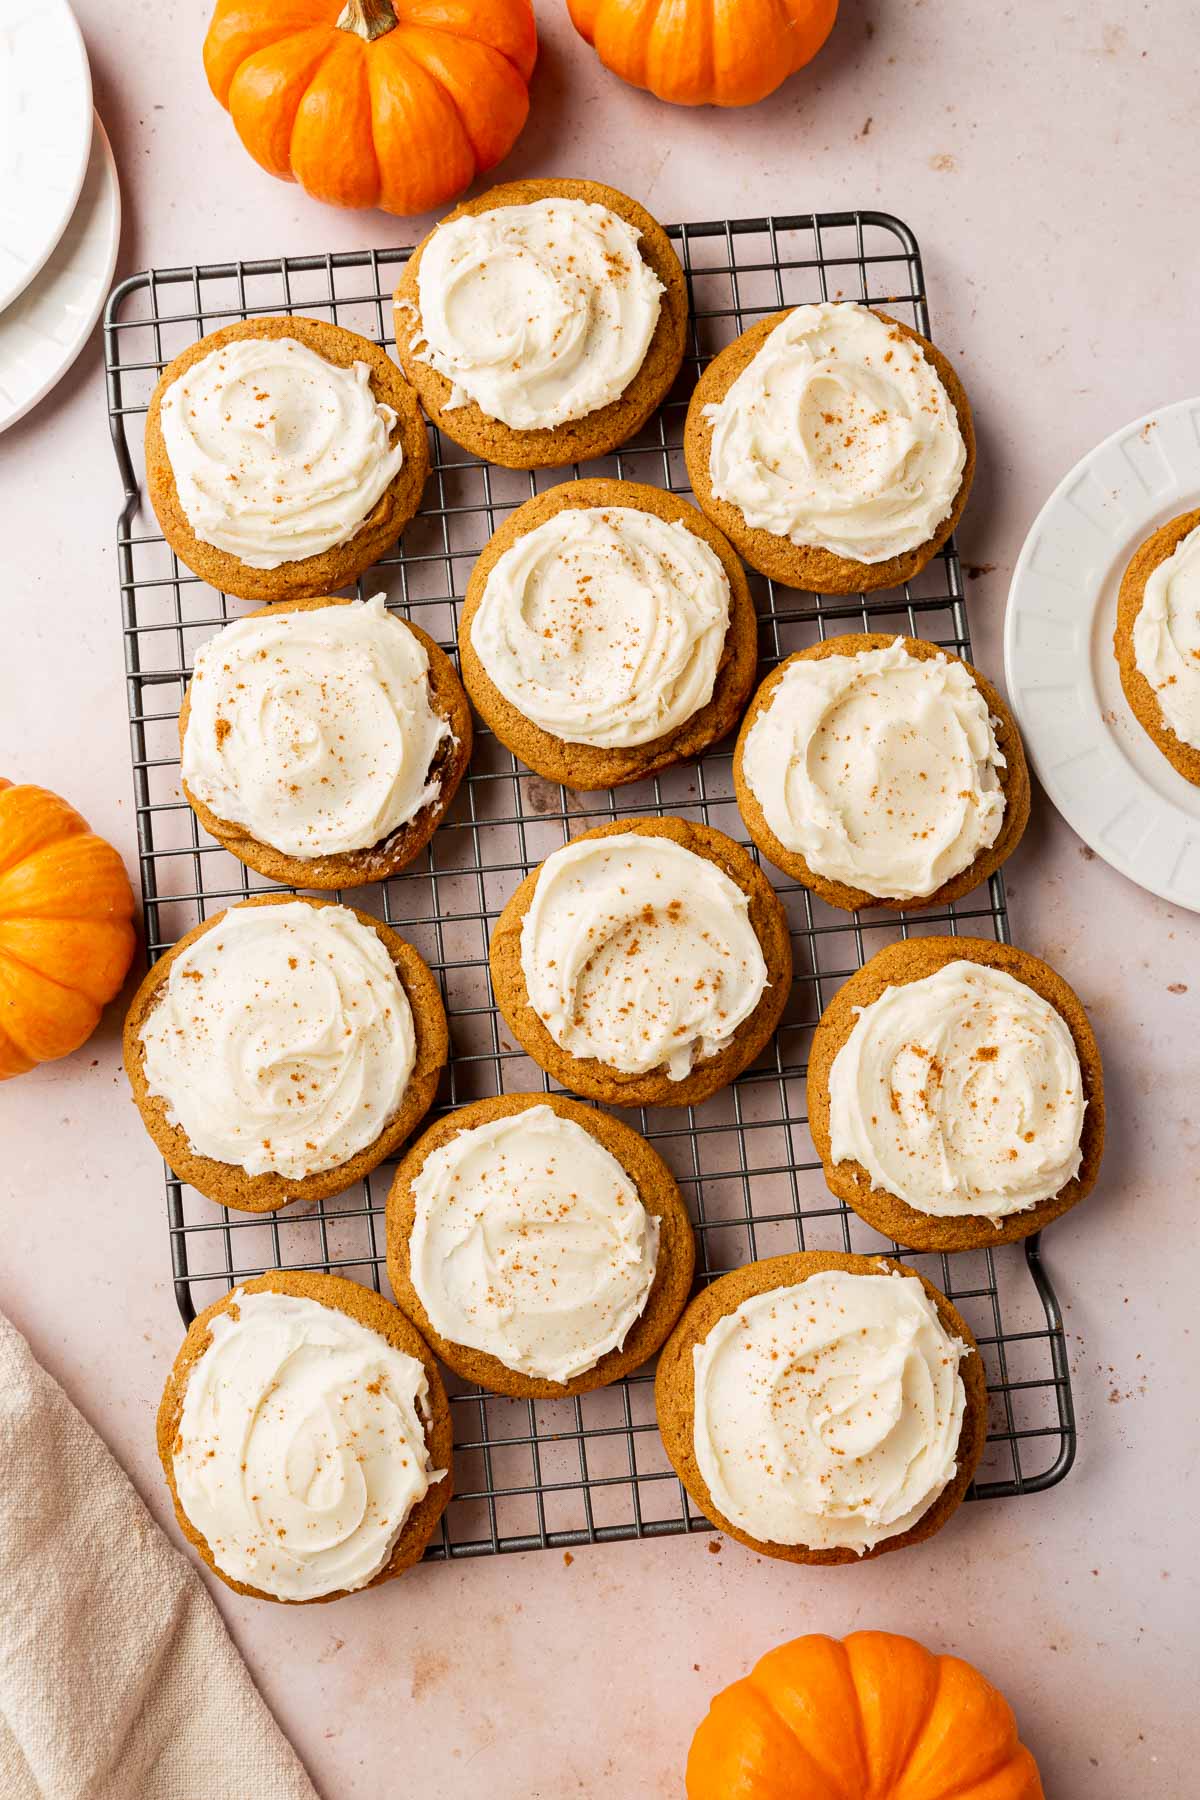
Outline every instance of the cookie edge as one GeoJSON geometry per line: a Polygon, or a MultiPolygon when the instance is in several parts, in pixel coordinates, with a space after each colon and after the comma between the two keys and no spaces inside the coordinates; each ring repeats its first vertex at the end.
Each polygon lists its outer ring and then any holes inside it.
{"type": "Polygon", "coordinates": [[[846,633],[792,654],[767,675],[755,691],[741,724],[733,754],[733,776],[738,808],[751,840],[771,864],[831,905],[849,912],[876,909],[913,912],[951,904],[991,879],[1019,845],[1027,825],[1031,806],[1031,785],[1023,744],[1011,710],[998,690],[973,664],[932,642],[898,633],[846,633]],[[774,834],[744,773],[745,748],[752,726],[773,700],[775,690],[787,669],[798,661],[819,661],[833,655],[856,655],[889,646],[898,639],[919,660],[932,660],[941,655],[965,668],[986,703],[1006,766],[998,771],[1006,806],[1000,832],[991,846],[977,853],[972,862],[931,894],[903,900],[873,894],[815,873],[801,854],[787,850],[774,834]]]}
{"type": "Polygon", "coordinates": [[[837,990],[814,1031],[806,1085],[809,1128],[830,1191],[883,1236],[913,1252],[943,1252],[985,1249],[1026,1239],[1085,1199],[1096,1184],[1103,1156],[1106,1111],[1102,1060],[1097,1040],[1081,1001],[1063,977],[1040,959],[1014,946],[976,938],[940,936],[904,940],[885,946],[837,990]],[[1082,1162],[1079,1173],[1054,1196],[997,1223],[981,1215],[966,1214],[950,1219],[922,1213],[900,1198],[873,1187],[867,1170],[854,1161],[831,1162],[829,1075],[835,1056],[852,1031],[858,1008],[869,1004],[887,988],[923,979],[960,958],[999,969],[1022,982],[1057,1011],[1071,1033],[1079,1061],[1086,1106],[1081,1137],[1082,1162]],[[929,965],[916,974],[893,976],[895,966],[902,967],[915,948],[929,965]]]}
{"type": "Polygon", "coordinates": [[[691,1499],[712,1525],[749,1549],[776,1560],[823,1567],[868,1562],[886,1553],[914,1545],[934,1535],[958,1509],[974,1476],[986,1444],[988,1396],[982,1361],[974,1334],[948,1298],[916,1270],[895,1257],[805,1251],[752,1262],[717,1278],[690,1303],[660,1356],[655,1382],[656,1417],[667,1456],[691,1499]],[[757,1294],[792,1285],[829,1270],[867,1276],[894,1272],[920,1282],[947,1333],[962,1340],[970,1353],[959,1366],[966,1399],[953,1476],[913,1526],[861,1553],[845,1547],[812,1550],[806,1546],[780,1545],[755,1538],[719,1513],[700,1471],[694,1448],[694,1347],[705,1340],[719,1319],[733,1313],[744,1301],[757,1294]]]}
{"type": "Polygon", "coordinates": [[[682,1081],[672,1082],[666,1074],[625,1075],[593,1059],[580,1059],[560,1049],[530,1005],[520,958],[521,927],[546,858],[526,876],[503,910],[492,934],[489,957],[494,994],[501,1014],[526,1053],[541,1068],[573,1092],[610,1107],[694,1105],[723,1089],[755,1061],[777,1029],[790,996],[794,968],[790,930],[783,906],[765,874],[742,846],[714,827],[675,817],[637,816],[608,823],[568,839],[572,843],[627,833],[667,837],[716,864],[750,898],[751,920],[767,966],[768,983],[756,1007],[723,1050],[694,1067],[682,1081]],[[687,840],[698,837],[703,848],[687,840]]]}
{"type": "Polygon", "coordinates": [[[157,1449],[181,1532],[217,1578],[234,1591],[252,1598],[290,1606],[323,1604],[352,1596],[399,1576],[421,1558],[453,1496],[453,1426],[449,1402],[434,1355],[410,1320],[380,1294],[357,1283],[324,1272],[276,1269],[238,1283],[194,1318],[168,1372],[156,1419],[157,1449]],[[242,1293],[275,1292],[316,1300],[372,1329],[395,1348],[421,1361],[429,1384],[430,1417],[424,1432],[432,1465],[446,1471],[411,1511],[384,1567],[363,1586],[299,1600],[268,1593],[237,1580],[220,1570],[202,1533],[193,1524],[180,1501],[174,1471],[175,1448],[188,1381],[194,1367],[211,1344],[210,1322],[219,1313],[228,1311],[239,1288],[242,1293]]]}
{"type": "Polygon", "coordinates": [[[684,430],[684,457],[691,485],[701,510],[722,530],[746,562],[763,575],[792,588],[824,595],[847,596],[894,588],[914,579],[934,558],[954,533],[965,509],[974,479],[977,451],[972,410],[962,383],[949,359],[928,339],[881,309],[850,301],[840,303],[857,305],[917,344],[939,377],[954,408],[966,451],[966,462],[950,512],[924,543],[877,564],[859,563],[816,546],[800,546],[774,532],[748,526],[739,507],[713,495],[709,465],[712,425],[704,416],[704,407],[720,402],[775,329],[798,307],[784,308],[755,323],[721,351],[703,371],[689,403],[684,430]]]}
{"type": "Polygon", "coordinates": [[[196,925],[153,963],[137,989],[126,1016],[123,1031],[123,1059],[135,1103],[147,1132],[177,1178],[209,1199],[234,1211],[256,1214],[273,1213],[293,1202],[314,1201],[341,1193],[375,1169],[409,1137],[433,1103],[449,1053],[449,1029],[437,979],[418,951],[389,926],[352,906],[346,908],[375,933],[388,952],[412,1011],[417,1058],[397,1114],[375,1139],[340,1166],[291,1181],[271,1171],[252,1177],[238,1166],[201,1155],[192,1149],[182,1128],[167,1123],[165,1101],[147,1090],[141,1030],[160,994],[176,956],[234,912],[248,908],[298,903],[317,908],[341,903],[288,893],[253,896],[196,925]],[[231,1185],[238,1197],[230,1200],[220,1189],[231,1185]]]}
{"type": "Polygon", "coordinates": [[[688,1303],[694,1276],[696,1235],[679,1185],[665,1162],[641,1134],[622,1121],[570,1097],[552,1091],[497,1095],[471,1102],[436,1120],[408,1150],[396,1170],[386,1206],[387,1269],[398,1307],[408,1315],[439,1358],[460,1377],[503,1397],[541,1399],[571,1397],[611,1385],[642,1367],[660,1350],[688,1303]],[[429,1155],[464,1131],[476,1128],[495,1118],[516,1115],[542,1105],[581,1126],[617,1160],[636,1187],[644,1208],[660,1221],[659,1253],[654,1280],[641,1312],[630,1328],[623,1346],[607,1352],[593,1367],[563,1383],[518,1373],[493,1355],[444,1338],[433,1326],[412,1280],[409,1248],[415,1213],[413,1185],[429,1155]]]}

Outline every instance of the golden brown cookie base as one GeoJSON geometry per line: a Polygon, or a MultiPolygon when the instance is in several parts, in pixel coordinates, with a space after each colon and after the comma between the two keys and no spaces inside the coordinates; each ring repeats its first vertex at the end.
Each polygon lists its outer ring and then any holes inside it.
{"type": "Polygon", "coordinates": [[[397,1170],[387,1202],[387,1257],[389,1277],[400,1308],[411,1318],[440,1359],[464,1379],[497,1393],[511,1397],[552,1398],[581,1394],[609,1384],[634,1371],[654,1355],[676,1323],[690,1292],[694,1268],[694,1233],[679,1187],[665,1163],[639,1134],[620,1121],[557,1093],[530,1093],[490,1097],[468,1105],[437,1121],[409,1150],[397,1170]],[[642,1312],[630,1328],[623,1346],[606,1353],[592,1368],[564,1383],[521,1374],[490,1354],[443,1338],[434,1328],[411,1280],[410,1239],[415,1217],[414,1184],[428,1156],[465,1130],[544,1105],[560,1117],[575,1121],[613,1155],[635,1186],[646,1211],[660,1221],[659,1249],[655,1277],[642,1312]]]}
{"type": "Polygon", "coordinates": [[[739,809],[751,839],[763,854],[777,867],[831,905],[849,911],[883,906],[906,912],[950,904],[987,880],[1006,861],[1022,838],[1030,810],[1030,782],[1021,739],[1009,709],[997,690],[971,665],[925,640],[902,637],[903,646],[912,657],[931,661],[941,655],[966,667],[995,721],[995,736],[1006,765],[998,773],[1006,803],[1000,831],[992,846],[979,852],[968,867],[927,896],[901,900],[878,896],[814,872],[801,854],[787,849],[775,835],[744,775],[744,753],[750,730],[761,713],[769,707],[780,679],[793,662],[822,660],[833,655],[853,656],[890,647],[899,633],[862,633],[834,637],[787,658],[760,685],[743,720],[734,752],[733,773],[739,809]]]}
{"type": "Polygon", "coordinates": [[[947,1298],[915,1270],[891,1259],[809,1251],[750,1263],[716,1280],[692,1301],[660,1355],[654,1387],[658,1424],[668,1456],[686,1490],[699,1509],[721,1531],[760,1554],[790,1562],[821,1565],[856,1564],[928,1539],[945,1524],[963,1499],[982,1454],[987,1432],[987,1389],[982,1365],[973,1333],[947,1298]],[[826,1270],[865,1275],[893,1272],[920,1281],[948,1335],[960,1339],[971,1352],[959,1365],[966,1399],[953,1478],[913,1527],[860,1554],[849,1548],[813,1549],[758,1540],[725,1518],[717,1509],[699,1467],[694,1450],[695,1385],[693,1353],[722,1317],[736,1312],[749,1298],[773,1289],[795,1285],[826,1270]]]}
{"type": "Polygon", "coordinates": [[[418,509],[429,470],[428,438],[416,395],[384,351],[368,340],[322,320],[281,315],[238,322],[209,334],[174,359],[159,378],[148,407],[145,441],[147,491],[164,537],[183,563],[198,577],[221,591],[248,600],[264,602],[322,596],[350,583],[392,546],[418,509]],[[234,340],[292,337],[335,366],[349,368],[357,361],[368,363],[372,396],[397,414],[390,442],[403,444],[402,467],[351,539],[326,551],[267,570],[251,568],[237,556],[198,539],[183,511],[161,428],[160,411],[164,393],[180,375],[213,351],[234,340]]]}
{"type": "Polygon", "coordinates": [[[1078,1203],[1091,1191],[1099,1172],[1105,1133],[1105,1106],[1101,1055],[1085,1011],[1071,987],[1047,965],[1027,952],[988,940],[941,936],[910,939],[884,947],[841,987],[823,1013],[814,1036],[807,1077],[809,1126],[830,1190],[884,1236],[917,1251],[948,1251],[986,1248],[1028,1237],[1078,1203]],[[978,1214],[943,1218],[920,1212],[895,1195],[873,1187],[867,1170],[855,1161],[831,1161],[829,1079],[833,1060],[853,1029],[859,1009],[874,1003],[887,988],[926,978],[957,959],[1000,969],[1023,983],[1056,1009],[1070,1030],[1079,1060],[1086,1107],[1081,1139],[1082,1161],[1078,1175],[1055,1195],[1033,1207],[995,1222],[978,1214]]]}
{"type": "Polygon", "coordinates": [[[606,789],[638,780],[673,764],[698,756],[733,728],[753,685],[757,661],[757,619],[742,565],[722,535],[691,505],[662,489],[623,480],[593,479],[559,485],[523,503],[493,535],[476,564],[467,589],[459,629],[459,656],[465,685],[478,712],[503,745],[538,774],[578,791],[606,789]],[[494,686],[472,644],[471,627],[495,564],[517,541],[562,511],[629,507],[687,527],[717,554],[730,585],[730,620],[710,701],[671,733],[635,747],[603,747],[569,742],[542,729],[523,714],[494,686]]]}
{"type": "Polygon", "coordinates": [[[352,1318],[385,1339],[390,1345],[422,1362],[428,1379],[430,1417],[426,1424],[426,1439],[433,1468],[447,1471],[412,1510],[385,1565],[362,1589],[339,1590],[308,1600],[292,1600],[251,1587],[225,1574],[215,1561],[209,1545],[185,1513],[176,1486],[174,1461],[187,1385],[192,1369],[211,1343],[210,1324],[216,1314],[237,1309],[233,1289],[195,1318],[168,1376],[157,1417],[157,1447],[180,1529],[216,1577],[240,1594],[285,1605],[323,1604],[378,1585],[399,1575],[420,1559],[451,1497],[453,1440],[450,1408],[434,1357],[409,1320],[377,1293],[354,1282],[319,1272],[275,1270],[238,1284],[244,1294],[272,1292],[310,1299],[352,1318]]]}
{"type": "MultiPolygon", "coordinates": [[[[424,646],[429,658],[430,699],[433,710],[449,722],[454,740],[442,743],[431,769],[439,784],[438,798],[379,843],[363,850],[305,858],[289,855],[248,835],[240,825],[220,819],[181,782],[182,792],[206,831],[236,858],[262,875],[289,886],[321,890],[345,889],[385,880],[407,865],[427,844],[450,807],[470,760],[474,729],[465,693],[449,658],[429,635],[410,621],[397,619],[424,646]]],[[[275,604],[245,616],[254,617],[354,604],[346,597],[322,596],[275,604]]],[[[179,736],[182,749],[190,715],[190,682],[179,713],[179,736]]]]}
{"type": "Polygon", "coordinates": [[[232,913],[253,907],[298,903],[318,908],[334,902],[283,894],[260,896],[241,902],[192,929],[152,966],[133,998],[124,1026],[124,1059],[134,1098],[148,1132],[177,1177],[219,1204],[241,1211],[268,1213],[294,1201],[313,1201],[341,1192],[368,1174],[405,1141],[432,1104],[449,1050],[448,1028],[438,982],[416,950],[389,927],[367,914],[351,908],[360,923],[374,932],[388,952],[411,1007],[416,1044],[416,1061],[398,1111],[373,1142],[338,1167],[291,1181],[274,1172],[250,1176],[244,1169],[201,1155],[192,1148],[182,1128],[168,1122],[165,1099],[148,1091],[141,1031],[162,991],[176,956],[232,913]]]}
{"type": "Polygon", "coordinates": [[[502,912],[491,938],[490,965],[494,992],[501,1014],[520,1044],[539,1066],[572,1091],[610,1106],[695,1105],[727,1085],[756,1058],[774,1032],[789,997],[792,973],[792,948],[786,915],[768,880],[742,847],[712,827],[676,818],[640,817],[616,821],[571,838],[573,843],[627,833],[667,838],[716,864],[750,899],[749,916],[767,966],[768,983],[755,1009],[721,1052],[694,1065],[685,1078],[673,1082],[663,1068],[644,1074],[624,1074],[594,1058],[578,1058],[560,1048],[530,1004],[520,953],[521,930],[542,865],[525,878],[502,912]]]}
{"type": "Polygon", "coordinates": [[[876,308],[867,309],[918,346],[935,369],[954,407],[966,450],[966,460],[960,485],[949,515],[923,545],[876,564],[860,563],[816,546],[802,546],[765,529],[749,527],[740,508],[713,495],[709,464],[713,422],[704,416],[704,407],[720,402],[775,329],[794,309],[786,308],[756,323],[722,351],[703,372],[689,404],[684,435],[685,459],[692,488],[703,511],[723,531],[746,561],[761,573],[790,587],[823,594],[847,595],[901,586],[923,570],[952,534],[964,510],[974,476],[976,448],[972,416],[966,394],[951,364],[933,344],[904,324],[876,308]]]}
{"type": "Polygon", "coordinates": [[[665,231],[638,202],[612,188],[593,181],[566,178],[516,181],[504,184],[459,205],[440,223],[447,224],[460,217],[561,197],[604,206],[638,231],[642,257],[663,285],[659,317],[639,371],[617,399],[579,419],[550,428],[520,430],[488,416],[474,400],[451,408],[452,383],[414,355],[412,345],[421,343],[418,282],[420,262],[429,237],[412,253],[396,290],[395,327],[397,357],[430,418],[451,441],[492,463],[515,469],[557,467],[609,454],[636,434],[670,391],[680,368],[686,343],[688,304],[686,279],[665,231]]]}
{"type": "Polygon", "coordinates": [[[1172,555],[1181,541],[1200,526],[1200,509],[1178,516],[1159,529],[1138,548],[1127,567],[1120,586],[1114,645],[1123,691],[1140,726],[1175,769],[1188,781],[1200,787],[1200,748],[1184,742],[1167,722],[1153,687],[1136,665],[1133,637],[1135,623],[1143,605],[1146,583],[1155,570],[1172,555]]]}

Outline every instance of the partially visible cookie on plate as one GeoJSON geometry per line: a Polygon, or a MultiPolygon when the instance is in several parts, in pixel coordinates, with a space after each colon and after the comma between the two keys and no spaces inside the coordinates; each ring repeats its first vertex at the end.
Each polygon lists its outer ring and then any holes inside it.
{"type": "Polygon", "coordinates": [[[420,1558],[435,1530],[451,1494],[452,1427],[448,1402],[433,1356],[410,1321],[379,1294],[352,1281],[320,1272],[277,1269],[238,1285],[194,1319],[168,1377],[157,1419],[158,1451],[181,1529],[213,1573],[239,1594],[289,1604],[331,1601],[398,1576],[420,1558]]]}
{"type": "Polygon", "coordinates": [[[330,596],[281,603],[237,620],[199,647],[179,718],[182,791],[206,830],[243,863],[275,881],[303,888],[340,889],[386,879],[410,862],[428,842],[454,798],[472,753],[472,722],[465,693],[449,658],[421,628],[388,611],[382,593],[364,604],[330,596]]]}
{"type": "Polygon", "coordinates": [[[668,1455],[694,1503],[715,1526],[758,1553],[799,1564],[851,1564],[926,1540],[949,1520],[966,1493],[986,1441],[987,1387],[974,1337],[965,1321],[944,1295],[911,1268],[885,1259],[810,1251],[751,1263],[717,1279],[692,1301],[658,1359],[655,1388],[658,1423],[668,1455]]]}
{"type": "Polygon", "coordinates": [[[575,1092],[611,1106],[697,1104],[729,1083],[758,1056],[776,1028],[789,996],[793,958],[786,914],[766,877],[742,847],[710,826],[675,818],[623,819],[582,834],[548,856],[520,885],[497,922],[489,950],[493,985],[500,1011],[520,1044],[542,1068],[575,1092]]]}
{"type": "Polygon", "coordinates": [[[726,540],[695,508],[663,489],[626,481],[599,479],[560,484],[525,502],[493,535],[471,573],[460,622],[459,650],[464,682],[477,710],[502,743],[538,774],[579,791],[623,785],[700,754],[734,727],[753,684],[757,655],[757,621],[743,568],[726,540]]]}
{"type": "Polygon", "coordinates": [[[1200,509],[1175,517],[1149,537],[1133,555],[1120,586],[1114,647],[1125,695],[1140,726],[1176,770],[1189,782],[1200,786],[1200,509]]]}
{"type": "Polygon", "coordinates": [[[397,1169],[387,1205],[387,1268],[397,1300],[444,1362],[465,1379],[506,1396],[545,1398],[581,1393],[611,1383],[642,1365],[659,1349],[688,1299],[694,1264],[694,1236],[679,1187],[663,1160],[637,1132],[601,1111],[552,1092],[487,1097],[441,1118],[410,1148],[397,1169]]]}
{"type": "Polygon", "coordinates": [[[989,878],[1018,845],[1029,816],[1030,783],[1021,741],[1011,714],[996,689],[968,663],[928,642],[879,632],[834,637],[788,657],[759,686],[739,732],[732,766],[739,807],[751,839],[771,862],[831,904],[848,910],[884,905],[911,908],[948,904],[989,878]]]}
{"type": "Polygon", "coordinates": [[[848,594],[898,586],[918,575],[949,538],[965,506],[975,470],[975,440],[968,398],[950,362],[933,344],[887,314],[850,302],[811,304],[773,314],[750,327],[707,366],[693,392],[685,429],[685,458],[698,503],[753,568],[787,586],[829,594],[848,594]]]}
{"type": "Polygon", "coordinates": [[[575,179],[537,179],[507,183],[461,204],[419,245],[409,260],[395,294],[396,354],[430,418],[452,441],[488,461],[512,468],[555,467],[608,454],[635,435],[669,392],[680,369],[686,340],[688,304],[685,276],[665,231],[635,200],[601,183],[575,179]]]}
{"type": "Polygon", "coordinates": [[[914,1250],[947,1251],[983,1248],[1028,1237],[1087,1197],[1098,1177],[1105,1135],[1104,1082],[1099,1048],[1083,1007],[1068,984],[1042,961],[1012,946],[978,938],[913,937],[880,950],[838,990],[823,1013],[813,1039],[807,1083],[810,1130],[830,1189],[883,1235],[914,1250]]]}
{"type": "Polygon", "coordinates": [[[147,492],[167,543],[194,574],[223,592],[262,602],[327,594],[351,582],[394,544],[419,507],[429,467],[427,431],[415,393],[379,345],[326,321],[296,316],[254,318],[213,331],[171,361],[151,395],[145,432],[147,492]]]}

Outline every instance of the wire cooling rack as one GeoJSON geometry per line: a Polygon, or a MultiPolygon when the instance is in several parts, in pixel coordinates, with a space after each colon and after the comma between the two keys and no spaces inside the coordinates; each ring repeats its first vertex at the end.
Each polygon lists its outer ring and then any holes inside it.
{"type": "MultiPolygon", "coordinates": [[[[161,367],[200,336],[228,321],[278,312],[310,313],[391,345],[391,293],[410,251],[398,249],[154,270],[128,278],[113,293],[104,319],[109,416],[124,492],[117,542],[142,890],[149,955],[154,959],[198,921],[268,884],[204,835],[179,789],[177,715],[196,647],[246,608],[198,582],[172,555],[142,499],[142,419],[161,367]]],[[[475,557],[504,517],[532,494],[571,476],[611,474],[688,492],[681,447],[687,400],[702,365],[755,318],[782,306],[833,298],[880,303],[927,335],[929,326],[920,253],[910,229],[889,215],[865,212],[747,219],[670,228],[691,291],[690,347],[677,388],[644,431],[614,456],[566,471],[515,473],[488,466],[431,430],[432,470],[424,506],[395,551],[358,583],[363,596],[381,591],[454,654],[459,606],[475,557]]],[[[843,915],[770,870],[793,925],[796,973],[789,1009],[768,1051],[729,1089],[695,1109],[636,1109],[628,1115],[676,1172],[697,1227],[701,1281],[752,1259],[799,1249],[894,1250],[829,1194],[807,1129],[804,1080],[812,1029],[831,994],[875,949],[899,936],[949,932],[1006,940],[1007,921],[1001,877],[957,905],[934,913],[843,915]]],[[[524,873],[573,834],[605,820],[653,812],[703,819],[745,842],[733,795],[730,745],[639,785],[604,794],[577,794],[529,773],[489,732],[479,731],[470,775],[426,852],[398,877],[347,896],[397,927],[424,955],[441,980],[454,1044],[441,1110],[501,1091],[544,1090],[551,1083],[507,1038],[490,990],[486,953],[491,927],[524,873]]],[[[457,1491],[430,1556],[451,1557],[707,1529],[669,1466],[655,1427],[650,1372],[589,1395],[544,1403],[497,1398],[451,1380],[457,1491]]],[[[973,1497],[1011,1496],[1052,1487],[1070,1469],[1076,1439],[1060,1309],[1034,1238],[1025,1245],[948,1256],[903,1254],[954,1300],[979,1338],[991,1397],[988,1443],[973,1497]]],[[[334,1270],[386,1291],[384,1209],[390,1166],[337,1198],[267,1217],[227,1212],[167,1174],[169,1240],[176,1294],[184,1321],[230,1286],[272,1267],[334,1270]]],[[[848,630],[898,630],[970,655],[962,572],[952,544],[906,588],[854,599],[813,597],[753,576],[763,669],[821,637],[848,630]]]]}

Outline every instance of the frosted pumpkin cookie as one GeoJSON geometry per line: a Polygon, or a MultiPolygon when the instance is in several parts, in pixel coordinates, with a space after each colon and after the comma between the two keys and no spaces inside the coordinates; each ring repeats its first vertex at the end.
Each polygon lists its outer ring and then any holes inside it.
{"type": "Polygon", "coordinates": [[[981,1248],[1026,1237],[1085,1198],[1096,1181],[1103,1150],[1105,1115],[1101,1056],[1083,1007],[1069,986],[1042,961],[1011,946],[970,938],[926,937],[888,945],[845,983],[825,1009],[814,1037],[808,1073],[809,1126],[831,1190],[881,1233],[912,1249],[942,1251],[981,1248]]]}
{"type": "Polygon", "coordinates": [[[835,637],[791,656],[763,681],[741,726],[732,766],[739,807],[752,840],[774,864],[832,904],[850,910],[889,903],[908,908],[949,903],[988,878],[1017,847],[1029,816],[1029,777],[1017,728],[997,691],[971,665],[923,640],[873,633],[835,637]]]}
{"type": "Polygon", "coordinates": [[[561,1095],[534,1093],[483,1099],[441,1119],[408,1151],[396,1173],[387,1208],[388,1271],[397,1300],[444,1362],[464,1378],[501,1394],[546,1398],[585,1392],[612,1382],[646,1362],[662,1344],[688,1299],[694,1266],[694,1239],[681,1193],[667,1166],[640,1135],[615,1119],[561,1095]]]}
{"type": "Polygon", "coordinates": [[[688,312],[686,280],[666,233],[636,201],[591,180],[522,180],[495,188],[457,207],[413,252],[395,293],[396,354],[432,420],[456,444],[494,463],[513,468],[553,467],[607,454],[636,434],[672,387],[683,358],[688,312]]]}
{"type": "Polygon", "coordinates": [[[371,341],[321,320],[287,316],[247,320],[211,333],[170,362],[154,389],[146,421],[147,488],[158,522],[171,548],[196,575],[220,590],[249,600],[266,601],[323,595],[349,583],[393,545],[418,508],[428,471],[428,439],[416,396],[388,356],[371,341]]]}
{"type": "Polygon", "coordinates": [[[495,998],[509,1027],[528,1054],[562,1084],[593,1100],[620,1106],[694,1104],[725,1086],[758,1055],[774,1031],[788,998],[793,967],[787,917],[767,879],[741,847],[712,827],[672,818],[633,818],[585,832],[546,858],[523,882],[502,912],[491,941],[490,960],[495,998]]]}
{"type": "Polygon", "coordinates": [[[728,543],[695,508],[661,489],[625,481],[588,480],[562,484],[525,502],[495,533],[471,573],[460,624],[459,649],[464,681],[478,711],[502,743],[537,773],[579,791],[625,784],[700,753],[733,727],[750,691],[756,666],[756,617],[743,569],[728,543]]]}
{"type": "Polygon", "coordinates": [[[944,1525],[964,1497],[986,1439],[987,1387],[971,1330],[945,1296],[910,1268],[881,1258],[809,1252],[752,1263],[718,1279],[692,1301],[660,1355],[654,1387],[659,1427],[670,1460],[696,1506],[720,1529],[760,1554],[799,1563],[848,1564],[923,1541],[944,1525]]]}
{"type": "Polygon", "coordinates": [[[190,931],[151,968],[131,1004],[124,1031],[125,1066],[146,1128],[177,1176],[220,1204],[256,1213],[341,1192],[395,1151],[429,1109],[449,1050],[447,1026],[437,981],[417,952],[385,924],[345,906],[285,895],[246,900],[190,931]]]}
{"type": "Polygon", "coordinates": [[[306,888],[335,889],[386,879],[417,856],[445,815],[469,762],[473,737],[469,706],[452,664],[435,642],[417,627],[388,612],[382,594],[365,603],[330,597],[280,603],[232,623],[199,648],[179,719],[183,792],[206,830],[244,863],[276,881],[306,888]]]}
{"type": "Polygon", "coordinates": [[[691,484],[701,507],[755,569],[789,586],[832,595],[900,586],[922,570],[951,535],[966,503],[974,473],[975,441],[967,398],[949,362],[931,343],[889,316],[853,303],[823,303],[776,313],[751,327],[714,359],[701,376],[688,407],[684,448],[691,484]]]}
{"type": "Polygon", "coordinates": [[[158,1414],[157,1445],[181,1529],[211,1570],[239,1594],[286,1603],[328,1601],[393,1578],[420,1559],[451,1496],[451,1413],[434,1359],[413,1325],[382,1296],[349,1280],[316,1272],[273,1270],[232,1290],[193,1321],[168,1378],[158,1414]]]}
{"type": "Polygon", "coordinates": [[[1114,647],[1124,692],[1139,724],[1175,769],[1189,781],[1200,786],[1200,512],[1182,514],[1155,532],[1134,554],[1120,585],[1114,647]]]}

